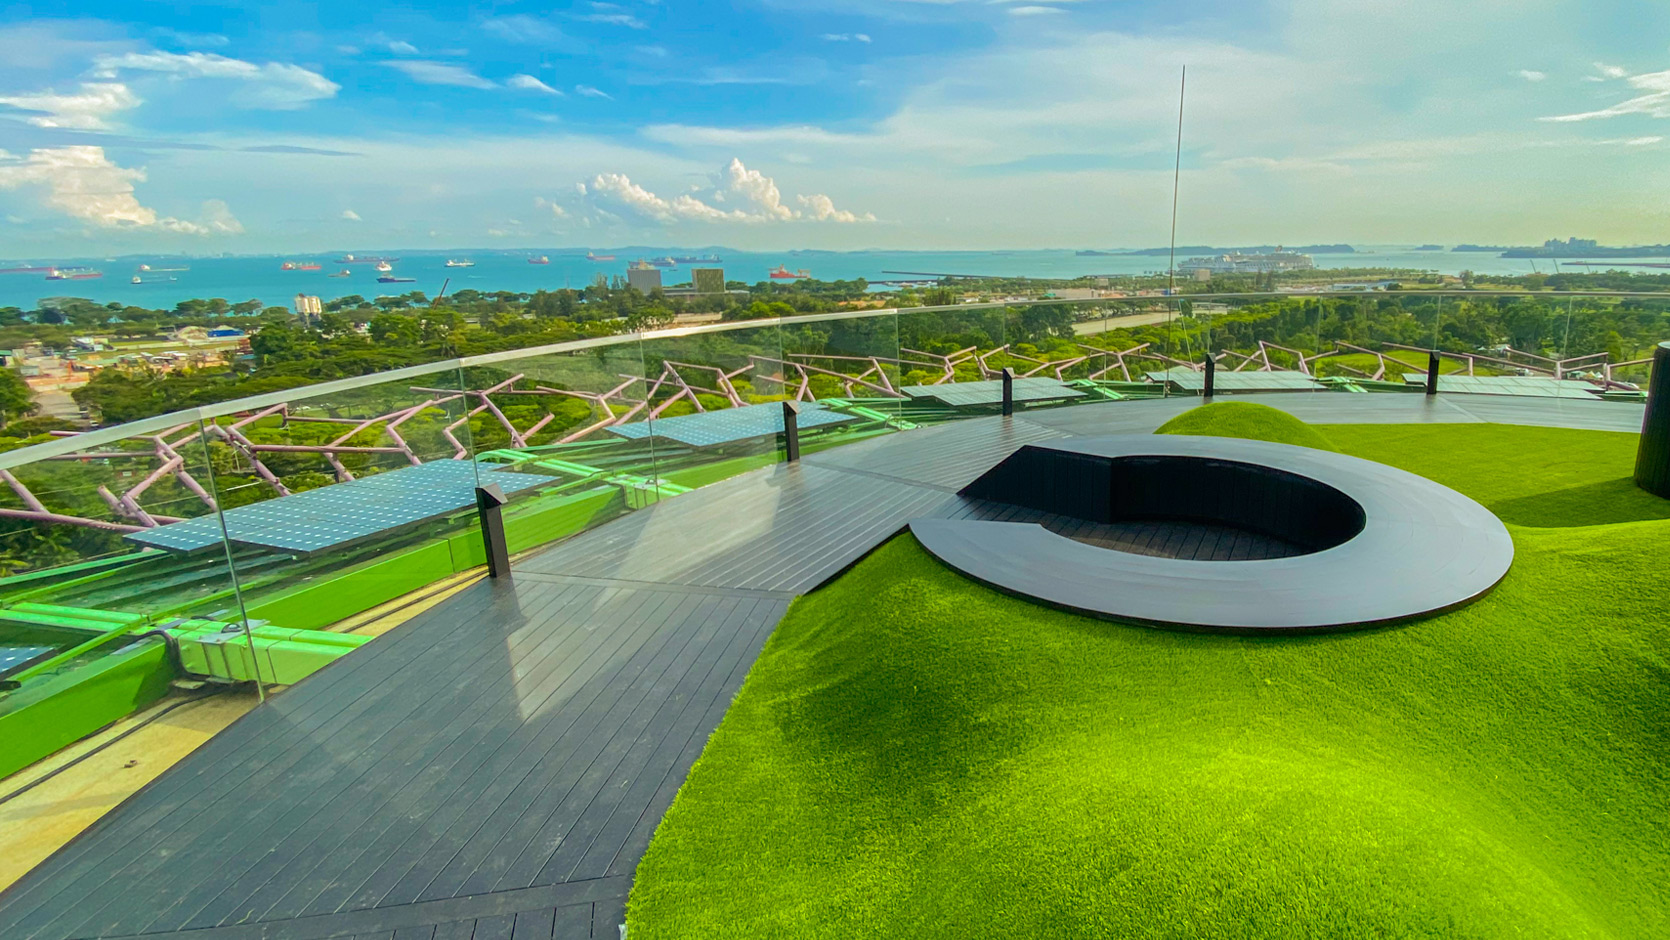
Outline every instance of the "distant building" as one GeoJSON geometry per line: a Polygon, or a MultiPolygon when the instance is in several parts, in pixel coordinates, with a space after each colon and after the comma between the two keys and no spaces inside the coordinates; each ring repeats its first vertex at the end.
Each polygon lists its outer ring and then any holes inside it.
{"type": "Polygon", "coordinates": [[[627,274],[628,285],[643,294],[647,295],[662,288],[662,281],[661,270],[652,266],[635,264],[629,267],[627,274]]]}
{"type": "Polygon", "coordinates": [[[294,309],[297,314],[305,316],[312,315],[316,316],[322,314],[322,303],[320,297],[297,293],[294,299],[294,309]]]}
{"type": "Polygon", "coordinates": [[[691,271],[693,292],[698,294],[713,293],[723,293],[726,289],[723,269],[718,268],[698,268],[691,271]]]}

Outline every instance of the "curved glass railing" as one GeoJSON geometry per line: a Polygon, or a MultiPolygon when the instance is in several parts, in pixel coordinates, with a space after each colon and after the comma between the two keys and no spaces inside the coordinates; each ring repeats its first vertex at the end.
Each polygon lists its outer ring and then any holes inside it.
{"type": "Polygon", "coordinates": [[[783,459],[782,401],[797,401],[803,453],[998,411],[1003,370],[1012,373],[1018,411],[1203,394],[1209,358],[1216,393],[1399,394],[1422,390],[1430,348],[1440,350],[1440,392],[1516,395],[1555,410],[1600,400],[1641,401],[1649,351],[1670,314],[1670,295],[1527,293],[1408,291],[1166,296],[1096,296],[820,314],[633,333],[447,361],[208,406],[72,435],[0,454],[0,735],[0,776],[91,730],[103,712],[53,707],[95,677],[131,705],[161,693],[168,669],[265,688],[291,683],[364,641],[343,627],[476,570],[485,562],[473,495],[477,484],[497,483],[510,499],[503,513],[511,552],[526,552],[688,491],[783,459]]]}

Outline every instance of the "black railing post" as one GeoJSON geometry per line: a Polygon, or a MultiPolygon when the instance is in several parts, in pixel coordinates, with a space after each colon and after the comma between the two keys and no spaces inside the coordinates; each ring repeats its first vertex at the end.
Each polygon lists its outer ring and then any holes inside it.
{"type": "Polygon", "coordinates": [[[784,437],[787,463],[794,463],[798,461],[800,456],[800,444],[798,432],[798,418],[799,406],[797,402],[791,401],[783,401],[783,415],[784,437]]]}
{"type": "Polygon", "coordinates": [[[1003,416],[1013,416],[1013,383],[1014,375],[1010,368],[1006,367],[1001,370],[1002,398],[1001,412],[1003,416]]]}
{"type": "Polygon", "coordinates": [[[1648,385],[1648,394],[1639,442],[1634,474],[1634,480],[1639,487],[1658,496],[1670,498],[1670,342],[1660,344],[1655,348],[1648,385]]]}
{"type": "Polygon", "coordinates": [[[1426,396],[1435,396],[1438,391],[1438,380],[1440,364],[1440,358],[1436,350],[1429,352],[1429,359],[1425,390],[1426,396]]]}
{"type": "Polygon", "coordinates": [[[478,486],[475,491],[478,511],[484,542],[490,577],[508,577],[511,571],[502,515],[502,506],[509,500],[497,483],[483,487],[478,486]]]}
{"type": "Polygon", "coordinates": [[[1209,399],[1214,396],[1215,368],[1215,360],[1208,354],[1204,364],[1204,398],[1209,399]]]}

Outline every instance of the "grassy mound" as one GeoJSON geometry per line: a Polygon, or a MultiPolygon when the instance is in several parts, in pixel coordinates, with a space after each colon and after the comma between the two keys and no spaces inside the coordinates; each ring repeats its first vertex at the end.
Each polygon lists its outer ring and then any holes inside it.
{"type": "Polygon", "coordinates": [[[1217,402],[1192,409],[1166,422],[1154,433],[1161,434],[1230,437],[1282,443],[1332,451],[1338,449],[1326,436],[1310,425],[1284,411],[1265,405],[1247,402],[1217,402]]]}
{"type": "Polygon", "coordinates": [[[635,885],[629,913],[633,938],[746,936],[1355,937],[1656,937],[1670,935],[1670,854],[1663,835],[1670,788],[1670,637],[1660,554],[1670,550],[1670,521],[1583,522],[1618,510],[1586,506],[1571,493],[1627,475],[1619,434],[1453,426],[1329,428],[1341,448],[1426,472],[1485,501],[1517,508],[1555,528],[1511,527],[1519,555],[1497,591],[1471,607],[1401,628],[1321,637],[1239,638],[1170,633],[1075,617],[987,590],[942,567],[906,536],[889,543],[828,588],[797,602],[775,633],[656,835],[635,885]]]}

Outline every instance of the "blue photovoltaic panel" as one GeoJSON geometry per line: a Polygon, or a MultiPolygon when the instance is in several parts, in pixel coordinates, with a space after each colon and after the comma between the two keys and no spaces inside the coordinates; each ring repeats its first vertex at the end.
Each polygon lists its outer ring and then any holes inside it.
{"type": "MultiPolygon", "coordinates": [[[[477,465],[464,460],[438,460],[415,466],[396,469],[358,479],[228,510],[224,514],[226,536],[236,543],[306,554],[344,544],[474,505],[477,465]]],[[[190,551],[216,545],[222,538],[221,519],[211,515],[125,535],[130,540],[166,549],[190,551]]],[[[481,465],[481,484],[498,483],[505,492],[512,493],[551,482],[549,477],[491,469],[481,465]]]]}
{"type": "Polygon", "coordinates": [[[54,652],[55,647],[45,646],[0,646],[0,676],[6,676],[25,667],[32,662],[54,652]]]}
{"type": "MultiPolygon", "coordinates": [[[[1296,371],[1257,371],[1235,372],[1219,369],[1214,375],[1214,389],[1224,391],[1281,391],[1286,390],[1297,391],[1316,390],[1323,387],[1311,377],[1296,371]]],[[[1205,382],[1205,372],[1178,367],[1163,371],[1146,372],[1146,377],[1152,382],[1167,382],[1187,391],[1203,391],[1205,382]]]]}
{"type": "MultiPolygon", "coordinates": [[[[1590,400],[1596,400],[1599,388],[1580,381],[1557,379],[1545,376],[1474,376],[1450,374],[1438,376],[1438,391],[1443,392],[1508,395],[1590,400]]],[[[1425,386],[1426,373],[1403,373],[1405,384],[1425,386]]]]}
{"type": "MultiPolygon", "coordinates": [[[[693,447],[711,447],[783,433],[782,405],[778,403],[767,403],[668,418],[661,418],[615,426],[605,429],[614,434],[630,439],[665,438],[693,447]]],[[[801,430],[855,421],[855,417],[828,410],[814,403],[802,403],[796,426],[801,430]]]]}
{"type": "MultiPolygon", "coordinates": [[[[930,398],[952,407],[964,407],[1000,405],[1002,401],[1002,380],[979,381],[902,387],[901,392],[913,398],[930,398]]],[[[1033,377],[1021,377],[1012,380],[1012,399],[1017,402],[1066,400],[1085,396],[1083,392],[1072,388],[1053,378],[1033,377]]]]}

